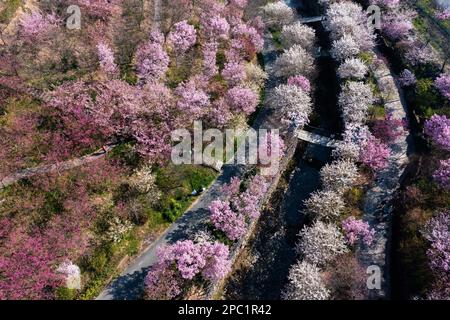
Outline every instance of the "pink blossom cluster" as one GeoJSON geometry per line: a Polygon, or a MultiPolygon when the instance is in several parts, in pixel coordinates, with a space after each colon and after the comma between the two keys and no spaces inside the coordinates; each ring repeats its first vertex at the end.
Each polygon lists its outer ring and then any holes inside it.
{"type": "Polygon", "coordinates": [[[403,123],[401,119],[397,119],[393,118],[392,114],[387,114],[383,120],[375,120],[372,129],[374,136],[379,139],[384,143],[392,143],[400,136],[403,129],[403,123]]]}
{"type": "Polygon", "coordinates": [[[197,84],[193,81],[189,81],[180,84],[175,90],[174,93],[178,100],[177,105],[179,110],[191,116],[196,119],[205,113],[207,108],[210,104],[209,97],[201,88],[197,88],[197,84]]]}
{"type": "Polygon", "coordinates": [[[255,219],[259,217],[260,211],[261,201],[267,190],[268,184],[262,176],[258,175],[251,180],[246,191],[231,200],[233,208],[237,208],[236,209],[240,215],[247,217],[251,219],[255,219]]]}
{"type": "Polygon", "coordinates": [[[136,53],[137,69],[138,75],[142,82],[155,82],[159,80],[166,72],[168,68],[170,60],[168,55],[160,43],[154,42],[151,41],[139,47],[136,53]]]}
{"type": "Polygon", "coordinates": [[[255,51],[261,51],[263,47],[264,42],[262,36],[258,30],[248,24],[242,23],[233,28],[232,30],[233,36],[239,39],[244,42],[246,42],[252,46],[255,51]]]}
{"type": "Polygon", "coordinates": [[[374,137],[369,137],[369,138],[360,155],[360,159],[362,163],[366,165],[370,168],[375,171],[385,169],[388,165],[389,158],[391,154],[389,147],[378,139],[374,137]]]}
{"type": "Polygon", "coordinates": [[[435,85],[439,91],[440,91],[443,96],[450,100],[450,74],[441,74],[435,81],[435,85]]]}
{"type": "Polygon", "coordinates": [[[216,200],[211,203],[209,207],[211,221],[215,228],[221,231],[231,240],[237,240],[245,234],[246,230],[246,223],[245,216],[240,214],[236,212],[231,209],[229,201],[216,200]]]}
{"type": "Polygon", "coordinates": [[[405,12],[400,12],[397,11],[383,15],[383,19],[382,30],[384,34],[385,34],[392,40],[396,41],[407,36],[414,27],[411,20],[411,15],[405,12]]]}
{"type": "Polygon", "coordinates": [[[440,212],[425,225],[424,235],[427,240],[430,241],[431,246],[427,253],[432,270],[438,275],[448,277],[448,273],[450,270],[450,214],[447,212],[440,212]]]}
{"type": "Polygon", "coordinates": [[[213,77],[218,73],[217,60],[218,44],[214,42],[210,42],[206,44],[205,44],[202,50],[203,52],[203,73],[207,78],[211,78],[213,77]]]}
{"type": "Polygon", "coordinates": [[[450,9],[444,9],[446,10],[441,10],[436,12],[435,15],[437,19],[441,20],[445,20],[450,19],[450,9]]]}
{"type": "Polygon", "coordinates": [[[225,64],[224,68],[221,73],[223,78],[227,81],[230,86],[234,86],[239,84],[244,80],[246,76],[245,67],[240,63],[233,61],[232,61],[225,64]]]}
{"type": "Polygon", "coordinates": [[[101,70],[107,74],[108,75],[116,75],[118,71],[118,68],[114,60],[114,53],[112,49],[105,43],[104,42],[100,42],[97,46],[98,53],[100,65],[101,70]]]}
{"type": "Polygon", "coordinates": [[[407,69],[403,70],[405,71],[402,71],[398,79],[399,82],[401,86],[406,87],[412,86],[416,84],[417,80],[414,74],[414,73],[407,69]]]}
{"type": "Polygon", "coordinates": [[[360,238],[367,246],[371,245],[374,239],[375,231],[371,229],[368,223],[364,221],[356,219],[352,216],[342,221],[342,227],[344,231],[347,241],[350,245],[354,245],[360,238]]]}
{"type": "Polygon", "coordinates": [[[19,31],[21,35],[26,41],[33,42],[40,40],[47,36],[51,31],[58,27],[58,25],[60,22],[57,16],[53,14],[45,14],[37,10],[33,10],[32,12],[26,13],[20,18],[19,25],[19,31]]]}
{"type": "Polygon", "coordinates": [[[225,40],[229,38],[230,26],[227,20],[224,18],[220,16],[211,16],[213,17],[203,19],[202,22],[202,26],[206,35],[209,39],[220,39],[225,40]]]}
{"type": "Polygon", "coordinates": [[[200,276],[209,281],[217,281],[222,278],[229,272],[231,265],[229,258],[229,250],[227,246],[218,242],[209,242],[195,243],[189,239],[183,241],[179,241],[172,245],[160,248],[158,255],[158,262],[151,268],[146,277],[145,281],[147,297],[151,299],[172,299],[180,295],[187,281],[192,280],[196,277],[200,276]]]}
{"type": "Polygon", "coordinates": [[[426,121],[424,128],[425,133],[431,138],[433,142],[441,148],[446,149],[444,150],[450,151],[450,120],[445,115],[439,116],[441,115],[433,115],[430,119],[426,121]]]}
{"type": "Polygon", "coordinates": [[[230,183],[223,186],[223,191],[225,195],[225,200],[216,200],[212,202],[209,208],[211,215],[211,221],[215,228],[223,232],[231,240],[235,241],[242,237],[245,233],[247,229],[247,225],[248,221],[259,217],[261,202],[267,190],[268,185],[264,177],[260,175],[257,175],[249,181],[247,188],[244,192],[240,193],[239,189],[242,182],[238,179],[232,179],[230,183]]]}
{"type": "Polygon", "coordinates": [[[232,110],[237,112],[241,112],[248,115],[254,112],[259,102],[259,98],[257,94],[253,90],[239,86],[235,86],[227,91],[225,98],[232,110]]]}
{"type": "Polygon", "coordinates": [[[437,183],[447,190],[450,190],[450,159],[446,159],[448,160],[442,160],[441,159],[439,168],[437,169],[433,175],[433,177],[437,183]]]}
{"type": "MultiPolygon", "coordinates": [[[[430,136],[433,142],[439,147],[447,151],[450,151],[450,120],[445,116],[433,115],[430,119],[426,121],[424,128],[425,133],[430,136]]],[[[433,176],[437,183],[441,185],[443,188],[450,189],[450,159],[440,161],[440,165],[438,169],[433,176]]]]}
{"type": "Polygon", "coordinates": [[[235,196],[239,194],[242,181],[238,178],[236,177],[232,177],[230,182],[225,184],[222,186],[221,191],[225,196],[226,198],[230,198],[235,196]]]}
{"type": "Polygon", "coordinates": [[[289,85],[295,85],[297,86],[306,92],[310,92],[311,91],[311,87],[310,82],[307,78],[301,75],[296,75],[298,76],[292,76],[288,78],[287,83],[289,85]]]}

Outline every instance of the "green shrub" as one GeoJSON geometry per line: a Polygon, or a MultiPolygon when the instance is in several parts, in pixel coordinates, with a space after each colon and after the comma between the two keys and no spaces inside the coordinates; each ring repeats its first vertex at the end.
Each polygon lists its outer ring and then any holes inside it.
{"type": "Polygon", "coordinates": [[[386,111],[384,107],[385,106],[375,104],[370,107],[369,108],[369,114],[372,119],[384,119],[386,115],[386,111]]]}
{"type": "Polygon", "coordinates": [[[122,163],[129,166],[133,167],[137,167],[140,161],[140,158],[138,154],[135,150],[133,143],[123,143],[116,146],[112,149],[108,155],[110,159],[118,160],[122,163]]]}
{"type": "Polygon", "coordinates": [[[373,54],[371,52],[363,51],[358,54],[358,57],[367,64],[369,65],[373,63],[373,54]]]}
{"type": "Polygon", "coordinates": [[[428,117],[434,113],[433,109],[438,105],[440,99],[439,95],[434,86],[433,80],[428,78],[424,78],[426,79],[421,79],[417,81],[416,88],[416,105],[418,109],[423,116],[428,117]]]}
{"type": "Polygon", "coordinates": [[[109,268],[108,264],[110,257],[111,253],[111,249],[110,245],[105,244],[95,249],[93,253],[90,257],[85,257],[79,267],[84,271],[85,270],[92,273],[96,276],[100,276],[108,273],[109,268]]]}
{"type": "Polygon", "coordinates": [[[345,194],[346,202],[348,204],[355,207],[359,207],[361,206],[364,199],[364,197],[365,193],[363,188],[361,187],[354,187],[351,189],[345,194]]]}
{"type": "Polygon", "coordinates": [[[133,256],[139,253],[140,245],[140,240],[136,237],[135,233],[131,232],[130,234],[126,236],[124,240],[127,242],[126,251],[126,252],[129,256],[133,256]]]}
{"type": "Polygon", "coordinates": [[[166,203],[163,209],[163,217],[169,222],[174,222],[179,216],[182,212],[183,207],[180,202],[175,199],[172,198],[168,200],[168,203],[166,203]]]}
{"type": "Polygon", "coordinates": [[[4,7],[2,11],[0,11],[0,23],[3,24],[7,24],[13,17],[15,13],[20,6],[22,1],[20,0],[6,0],[2,7],[4,7]]]}
{"type": "Polygon", "coordinates": [[[216,63],[220,72],[222,71],[225,65],[226,59],[225,52],[222,50],[218,50],[217,54],[216,55],[216,63]]]}
{"type": "Polygon", "coordinates": [[[78,294],[78,291],[74,289],[70,289],[66,287],[58,287],[56,293],[57,300],[75,300],[78,294]]]}
{"type": "Polygon", "coordinates": [[[282,31],[278,30],[271,29],[270,31],[272,35],[273,40],[277,49],[283,49],[283,47],[281,39],[281,32],[282,31]]]}

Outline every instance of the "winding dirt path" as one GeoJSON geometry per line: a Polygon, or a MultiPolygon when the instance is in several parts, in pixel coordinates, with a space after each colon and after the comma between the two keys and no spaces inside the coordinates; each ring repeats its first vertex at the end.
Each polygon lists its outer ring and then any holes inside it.
{"type": "Polygon", "coordinates": [[[97,160],[105,156],[109,152],[117,145],[114,144],[104,146],[100,149],[88,155],[70,160],[53,164],[39,166],[32,168],[28,168],[5,177],[0,180],[0,190],[19,181],[19,180],[32,177],[37,175],[50,173],[59,172],[75,168],[97,160]]]}

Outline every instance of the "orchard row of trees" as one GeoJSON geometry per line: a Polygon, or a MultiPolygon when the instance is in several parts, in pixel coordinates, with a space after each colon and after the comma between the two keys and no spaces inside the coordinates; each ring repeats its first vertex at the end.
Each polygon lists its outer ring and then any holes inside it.
{"type": "Polygon", "coordinates": [[[338,102],[344,125],[343,141],[339,143],[333,153],[335,160],[321,169],[320,175],[323,189],[315,192],[304,203],[304,210],[312,224],[304,227],[299,234],[297,246],[298,262],[291,267],[287,285],[284,292],[284,299],[309,299],[313,300],[338,299],[363,299],[365,295],[365,271],[359,263],[351,250],[360,242],[369,247],[374,240],[375,232],[368,223],[348,213],[352,203],[348,203],[348,195],[361,178],[357,164],[363,164],[375,174],[387,167],[390,154],[388,143],[395,141],[401,122],[390,117],[378,121],[371,132],[368,125],[369,111],[375,101],[371,85],[367,82],[369,71],[367,57],[372,55],[375,39],[374,30],[367,26],[365,13],[361,6],[350,1],[322,1],[326,13],[325,28],[329,31],[332,42],[331,56],[339,63],[337,74],[342,83],[338,102]]]}

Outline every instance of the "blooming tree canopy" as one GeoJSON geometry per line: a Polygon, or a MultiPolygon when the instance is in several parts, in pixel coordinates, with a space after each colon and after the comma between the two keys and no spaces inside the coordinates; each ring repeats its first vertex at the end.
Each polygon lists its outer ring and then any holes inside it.
{"type": "Polygon", "coordinates": [[[358,169],[356,165],[352,162],[347,160],[338,160],[324,166],[320,171],[322,183],[326,190],[332,190],[341,193],[347,191],[355,182],[358,177],[358,169]]]}
{"type": "Polygon", "coordinates": [[[307,123],[309,115],[312,111],[312,105],[310,96],[304,91],[296,85],[291,85],[281,84],[274,89],[269,99],[271,107],[281,112],[283,119],[297,127],[301,127],[307,123]]]}
{"type": "Polygon", "coordinates": [[[281,41],[284,47],[288,48],[294,45],[299,45],[310,52],[313,48],[315,43],[316,38],[314,29],[301,23],[298,21],[294,23],[289,25],[284,25],[281,32],[281,41]]]}
{"type": "Polygon", "coordinates": [[[342,91],[339,96],[339,105],[342,111],[343,117],[346,123],[350,122],[354,122],[361,123],[366,119],[368,109],[374,101],[371,86],[362,82],[348,81],[342,89],[342,91]]]}
{"type": "Polygon", "coordinates": [[[331,223],[325,223],[317,220],[311,227],[306,226],[299,232],[300,239],[297,245],[297,252],[302,255],[304,261],[320,267],[331,261],[337,256],[348,251],[348,249],[345,244],[345,240],[343,235],[335,225],[331,223]]]}
{"type": "Polygon", "coordinates": [[[450,190],[450,159],[446,159],[448,160],[442,160],[440,161],[440,165],[438,169],[434,174],[433,177],[437,183],[447,190],[450,190]]]}
{"type": "Polygon", "coordinates": [[[437,115],[433,115],[430,119],[426,121],[424,128],[425,133],[432,139],[435,144],[444,149],[450,151],[450,119],[443,115],[444,116],[437,115]]]}
{"type": "Polygon", "coordinates": [[[292,76],[288,78],[287,83],[289,85],[295,85],[302,89],[302,90],[306,92],[310,92],[311,90],[311,85],[309,80],[305,77],[301,75],[297,75],[299,76],[292,76]]]}
{"type": "Polygon", "coordinates": [[[217,229],[222,231],[230,240],[237,240],[242,237],[245,233],[246,229],[246,225],[245,216],[233,211],[230,206],[229,202],[225,202],[220,200],[216,200],[211,203],[209,208],[211,215],[211,220],[213,224],[217,229]]]}
{"type": "Polygon", "coordinates": [[[284,300],[325,300],[329,298],[330,294],[329,290],[325,286],[321,278],[321,273],[319,268],[312,264],[304,261],[299,261],[290,268],[288,279],[288,284],[282,296],[284,300]]]}
{"type": "Polygon", "coordinates": [[[374,239],[375,230],[371,229],[368,223],[364,221],[356,219],[352,216],[342,221],[342,226],[347,241],[349,245],[354,245],[357,240],[361,239],[365,245],[371,245],[374,239]]]}
{"type": "Polygon", "coordinates": [[[402,71],[398,79],[399,82],[401,86],[405,87],[412,86],[416,84],[417,80],[414,74],[410,70],[406,69],[402,71]]]}
{"type": "Polygon", "coordinates": [[[278,1],[276,2],[269,3],[262,8],[262,9],[267,26],[272,27],[276,27],[281,28],[282,26],[290,24],[294,19],[294,13],[292,9],[283,1],[278,1]]]}
{"type": "Polygon", "coordinates": [[[345,60],[356,56],[360,51],[359,47],[357,43],[354,39],[354,38],[346,34],[343,37],[337,40],[333,41],[332,45],[331,54],[333,58],[339,61],[345,61],[345,60]]]}
{"type": "Polygon", "coordinates": [[[278,57],[275,63],[275,75],[279,77],[288,78],[291,76],[302,75],[308,75],[312,73],[314,69],[314,64],[313,66],[314,58],[306,50],[299,45],[293,45],[282,54],[278,57]]]}
{"type": "Polygon", "coordinates": [[[337,73],[338,72],[339,77],[343,79],[355,79],[359,80],[364,79],[368,71],[368,67],[366,65],[361,59],[357,58],[350,58],[346,60],[339,66],[337,73]]]}
{"type": "Polygon", "coordinates": [[[435,81],[435,85],[444,97],[445,97],[450,100],[450,74],[441,74],[435,81]]]}
{"type": "Polygon", "coordinates": [[[164,49],[161,44],[154,42],[148,42],[137,49],[136,55],[137,67],[138,75],[142,82],[156,82],[165,74],[168,69],[169,63],[169,57],[164,49]]]}
{"type": "Polygon", "coordinates": [[[110,47],[106,44],[102,42],[100,42],[97,46],[98,53],[101,71],[102,70],[105,74],[113,76],[117,74],[118,70],[118,68],[114,60],[114,53],[110,47]]]}
{"type": "Polygon", "coordinates": [[[329,190],[321,190],[313,193],[310,198],[305,201],[306,212],[311,216],[316,219],[320,220],[327,219],[333,219],[338,218],[345,206],[344,200],[340,194],[336,192],[329,190]]]}
{"type": "Polygon", "coordinates": [[[197,39],[196,31],[194,27],[185,21],[180,21],[174,25],[173,30],[169,33],[168,37],[168,41],[173,45],[176,52],[180,53],[184,53],[192,47],[196,43],[197,39]]]}
{"type": "Polygon", "coordinates": [[[389,147],[378,139],[372,136],[368,140],[361,153],[361,162],[366,165],[374,171],[385,169],[388,165],[389,158],[391,154],[389,147]]]}
{"type": "Polygon", "coordinates": [[[446,211],[439,213],[428,222],[425,226],[423,233],[426,239],[430,242],[431,246],[428,250],[427,253],[432,270],[439,276],[444,277],[448,277],[448,273],[450,269],[450,214],[446,211]]]}

